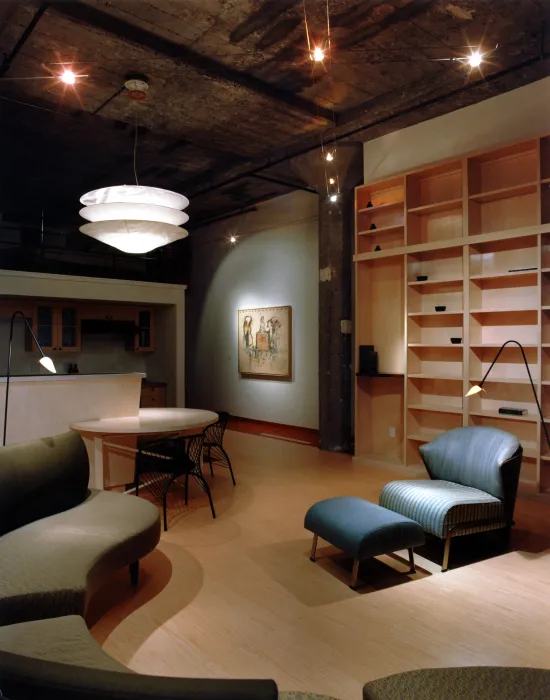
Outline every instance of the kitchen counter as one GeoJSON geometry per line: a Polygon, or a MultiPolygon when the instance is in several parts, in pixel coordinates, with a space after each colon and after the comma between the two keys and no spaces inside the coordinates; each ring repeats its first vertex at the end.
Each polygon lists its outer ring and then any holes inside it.
{"type": "MultiPolygon", "coordinates": [[[[11,377],[9,388],[9,409],[7,423],[7,444],[19,443],[39,438],[45,438],[68,431],[70,424],[83,421],[138,416],[142,381],[145,377],[144,373],[108,374],[45,374],[11,377]]],[[[103,475],[91,474],[90,485],[96,488],[125,484],[132,480],[134,460],[129,460],[128,455],[104,454],[103,462],[104,466],[103,475]]],[[[6,377],[0,377],[0,430],[3,430],[6,377]]],[[[89,452],[95,448],[92,444],[86,444],[89,452]]]]}
{"type": "MultiPolygon", "coordinates": [[[[10,384],[13,382],[45,381],[66,380],[92,379],[96,380],[101,379],[110,379],[133,378],[145,379],[146,373],[91,373],[87,374],[83,373],[70,374],[66,373],[49,373],[46,374],[12,375],[10,378],[10,384]]],[[[0,383],[7,381],[6,375],[0,375],[0,383]]]]}

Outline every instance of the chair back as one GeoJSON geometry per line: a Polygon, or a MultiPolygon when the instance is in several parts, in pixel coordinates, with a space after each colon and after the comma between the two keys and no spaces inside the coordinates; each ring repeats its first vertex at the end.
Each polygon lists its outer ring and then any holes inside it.
{"type": "Polygon", "coordinates": [[[193,466],[197,466],[200,468],[205,437],[205,430],[203,433],[186,437],[179,440],[185,441],[186,458],[193,466]]]}
{"type": "Polygon", "coordinates": [[[209,426],[205,429],[205,442],[208,444],[222,446],[223,444],[223,439],[230,415],[228,412],[218,411],[218,420],[213,424],[209,426]]]}
{"type": "Polygon", "coordinates": [[[419,448],[421,456],[431,479],[445,480],[478,489],[504,501],[515,500],[523,450],[517,437],[504,431],[489,427],[475,426],[458,428],[446,432],[419,448]]]}

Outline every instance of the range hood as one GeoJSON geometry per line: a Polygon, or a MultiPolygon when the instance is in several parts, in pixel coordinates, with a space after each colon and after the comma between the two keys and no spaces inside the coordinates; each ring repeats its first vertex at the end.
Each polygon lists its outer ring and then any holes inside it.
{"type": "Polygon", "coordinates": [[[127,321],[103,319],[85,319],[81,321],[81,332],[84,334],[115,334],[125,337],[134,337],[139,331],[138,326],[132,321],[127,321]]]}

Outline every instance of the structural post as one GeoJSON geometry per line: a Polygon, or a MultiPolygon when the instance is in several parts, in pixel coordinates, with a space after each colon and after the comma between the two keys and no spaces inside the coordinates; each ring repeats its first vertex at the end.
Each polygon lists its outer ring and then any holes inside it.
{"type": "Polygon", "coordinates": [[[351,319],[353,310],[353,267],[352,263],[354,228],[354,187],[361,183],[363,178],[363,143],[343,142],[334,147],[334,160],[327,163],[320,150],[293,160],[291,168],[305,183],[314,187],[319,194],[319,445],[321,449],[333,451],[351,452],[353,448],[352,414],[353,392],[351,319]],[[338,201],[331,202],[327,190],[327,177],[334,177],[339,184],[338,201]]]}

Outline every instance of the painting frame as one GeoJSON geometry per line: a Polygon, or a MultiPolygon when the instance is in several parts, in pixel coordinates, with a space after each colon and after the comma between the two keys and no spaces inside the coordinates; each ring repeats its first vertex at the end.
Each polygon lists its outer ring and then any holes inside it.
{"type": "MultiPolygon", "coordinates": [[[[292,323],[292,305],[280,305],[271,307],[262,307],[251,309],[237,309],[237,347],[238,372],[242,379],[260,379],[272,381],[292,381],[293,342],[292,323]],[[252,348],[245,350],[243,335],[243,324],[246,316],[251,316],[253,326],[254,319],[267,318],[268,327],[271,320],[278,315],[282,317],[282,323],[286,328],[281,340],[286,343],[280,358],[284,366],[272,371],[262,371],[257,368],[251,371],[249,366],[262,364],[257,360],[250,357],[250,350],[259,351],[256,345],[252,348]]],[[[271,351],[271,330],[262,334],[262,340],[267,344],[264,349],[266,353],[271,351]]],[[[254,338],[253,343],[257,343],[257,337],[261,332],[252,328],[251,334],[254,338]]]]}

